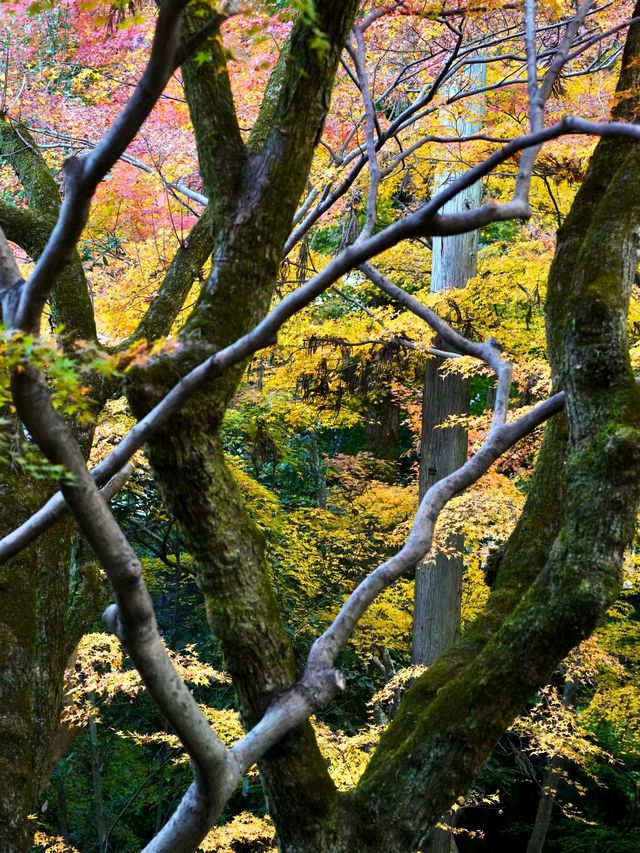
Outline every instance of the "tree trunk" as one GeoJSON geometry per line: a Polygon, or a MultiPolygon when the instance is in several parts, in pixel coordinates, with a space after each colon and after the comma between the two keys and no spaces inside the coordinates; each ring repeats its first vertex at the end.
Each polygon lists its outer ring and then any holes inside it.
{"type": "MultiPolygon", "coordinates": [[[[554,261],[550,272],[546,306],[548,349],[555,387],[565,389],[567,421],[558,416],[549,423],[526,507],[502,555],[496,580],[484,613],[465,631],[465,635],[413,684],[385,733],[354,793],[348,795],[353,808],[352,826],[359,843],[372,842],[371,850],[414,850],[420,847],[430,826],[473,781],[499,737],[572,648],[589,635],[620,592],[623,554],[634,536],[640,490],[640,394],[630,365],[627,332],[628,303],[638,256],[637,230],[640,224],[640,154],[636,143],[605,138],[599,142],[572,208],[559,233],[554,261]]],[[[634,92],[640,82],[640,26],[629,29],[614,117],[633,122],[640,118],[634,92]]]]}
{"type": "MultiPolygon", "coordinates": [[[[561,755],[555,755],[550,758],[548,767],[544,775],[543,783],[533,828],[525,853],[542,853],[550,823],[559,783],[562,777],[562,770],[565,762],[561,755]]],[[[575,685],[568,675],[564,684],[562,699],[564,705],[569,706],[573,704],[575,693],[575,685]]]]}
{"type": "MultiPolygon", "coordinates": [[[[30,849],[30,835],[33,830],[25,816],[37,811],[38,800],[48,780],[52,768],[51,757],[63,696],[63,674],[73,646],[78,638],[72,637],[68,614],[70,581],[70,558],[74,533],[68,519],[0,569],[0,633],[2,649],[0,660],[0,849],[9,853],[21,853],[30,849]]],[[[8,531],[34,511],[46,495],[40,484],[11,476],[3,484],[6,490],[0,497],[0,530],[8,531]]]]}
{"type": "MultiPolygon", "coordinates": [[[[427,365],[424,384],[420,454],[420,500],[431,485],[465,463],[467,452],[467,433],[459,427],[441,429],[440,425],[450,417],[467,413],[469,405],[469,383],[458,374],[442,375],[440,370],[445,362],[439,358],[432,358],[427,365]]],[[[414,664],[431,665],[454,641],[459,630],[463,561],[462,556],[447,557],[439,553],[435,559],[418,566],[416,573],[412,658],[414,664]]],[[[477,232],[433,239],[431,283],[431,292],[464,287],[469,279],[476,274],[479,236],[477,232]]],[[[445,113],[442,120],[463,138],[479,131],[483,104],[480,100],[475,104],[466,120],[455,122],[445,113]]],[[[442,213],[458,212],[480,204],[483,186],[478,183],[458,195],[443,207],[442,213]]],[[[471,66],[466,84],[475,87],[481,85],[486,77],[486,64],[471,66]]],[[[434,191],[457,177],[458,171],[453,167],[439,179],[434,191]]],[[[452,541],[458,551],[462,546],[462,541],[452,541]]]]}
{"type": "Polygon", "coordinates": [[[551,819],[558,785],[561,778],[560,771],[564,763],[562,757],[556,756],[550,759],[548,770],[545,775],[538,805],[533,829],[526,848],[526,853],[542,853],[551,819]]]}
{"type": "MultiPolygon", "coordinates": [[[[74,523],[68,519],[57,524],[28,549],[0,568],[0,849],[9,853],[29,850],[33,825],[26,816],[37,811],[38,801],[50,778],[63,695],[63,680],[66,664],[88,621],[95,617],[101,583],[93,565],[78,558],[72,547],[76,539],[74,523]]],[[[14,171],[30,206],[18,210],[5,205],[0,221],[10,239],[20,245],[34,261],[41,255],[60,209],[60,194],[55,180],[27,129],[3,116],[0,121],[0,153],[14,171]]],[[[65,327],[64,343],[68,345],[74,333],[85,340],[96,341],[96,329],[88,286],[76,251],[57,280],[50,301],[52,324],[65,327]]],[[[29,517],[49,495],[52,485],[35,478],[21,477],[12,469],[10,460],[6,460],[0,490],[0,532],[4,535],[29,517]]],[[[97,411],[104,401],[104,380],[96,373],[87,378],[97,411]]],[[[75,432],[84,452],[88,455],[94,429],[75,424],[75,432]]],[[[18,431],[22,428],[11,423],[5,428],[18,431]]]]}
{"type": "Polygon", "coordinates": [[[321,462],[317,438],[317,434],[315,430],[310,430],[310,445],[311,455],[310,453],[311,468],[316,488],[316,496],[317,506],[322,509],[326,509],[327,503],[327,491],[326,474],[321,462]]]}
{"type": "MultiPolygon", "coordinates": [[[[183,346],[179,359],[161,359],[131,377],[128,393],[134,414],[141,417],[175,383],[175,376],[202,360],[202,356],[233,342],[252,328],[268,311],[279,273],[282,250],[309,173],[314,148],[322,128],[343,44],[355,17],[357,0],[317,4],[312,28],[304,14],[298,17],[268,87],[246,149],[238,127],[219,39],[209,40],[214,63],[185,62],[183,73],[205,187],[212,204],[212,226],[215,244],[212,273],[179,337],[183,346]],[[318,31],[327,38],[321,52],[316,45],[318,31]]],[[[264,552],[264,537],[246,513],[235,480],[224,459],[219,432],[224,411],[241,378],[245,365],[240,365],[212,383],[150,441],[150,458],[169,511],[184,531],[186,545],[197,561],[198,578],[211,628],[221,642],[246,725],[255,725],[271,702],[294,683],[298,676],[292,645],[283,626],[264,552]]],[[[318,747],[310,723],[306,723],[268,752],[260,762],[261,778],[283,850],[318,852],[338,849],[333,841],[337,824],[337,792],[318,747]]]]}
{"type": "MultiPolygon", "coordinates": [[[[102,773],[100,752],[99,747],[97,729],[95,718],[91,716],[88,724],[90,743],[90,757],[94,810],[94,821],[98,853],[105,853],[107,846],[107,838],[104,811],[101,773],[102,773]]],[[[94,703],[96,697],[91,697],[94,703]]]]}
{"type": "MultiPolygon", "coordinates": [[[[438,552],[434,559],[418,566],[416,570],[412,643],[412,659],[414,664],[432,665],[455,641],[460,627],[464,559],[461,552],[464,544],[461,537],[451,537],[448,542],[459,553],[450,557],[438,552]]],[[[421,500],[431,485],[463,465],[467,457],[467,432],[460,427],[440,428],[452,416],[467,414],[469,409],[469,381],[458,374],[442,375],[441,370],[446,361],[437,357],[429,360],[426,370],[423,395],[419,496],[421,500]]],[[[476,274],[479,235],[477,231],[433,240],[432,253],[431,292],[464,287],[469,279],[476,274]]],[[[480,205],[483,185],[479,182],[457,196],[443,207],[443,213],[457,212],[480,205]]],[[[453,837],[449,831],[434,827],[425,846],[426,853],[450,853],[453,837]]],[[[480,131],[482,105],[479,101],[466,120],[453,125],[462,138],[480,131]]],[[[470,67],[468,80],[472,86],[481,85],[486,78],[486,64],[470,67]]],[[[456,178],[458,173],[453,168],[439,183],[438,189],[456,178]]],[[[453,124],[445,115],[444,124],[453,124]]],[[[436,339],[436,348],[442,344],[436,339]]]]}
{"type": "MultiPolygon", "coordinates": [[[[458,426],[444,429],[438,427],[452,415],[461,414],[468,410],[469,396],[468,381],[457,375],[440,376],[439,372],[443,359],[434,358],[429,361],[426,370],[422,428],[420,468],[420,499],[431,485],[458,468],[466,461],[467,447],[467,432],[458,426]]],[[[451,558],[439,553],[435,559],[418,566],[416,573],[412,651],[413,664],[431,665],[455,640],[459,629],[461,600],[463,559],[460,555],[451,558]]],[[[459,549],[463,543],[457,539],[451,543],[459,549]]]]}

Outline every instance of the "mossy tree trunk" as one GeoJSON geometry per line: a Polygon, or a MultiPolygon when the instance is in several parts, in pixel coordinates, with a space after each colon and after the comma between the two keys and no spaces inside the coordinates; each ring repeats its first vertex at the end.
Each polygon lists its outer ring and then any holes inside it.
{"type": "MultiPolygon", "coordinates": [[[[460,641],[414,684],[380,743],[361,782],[348,799],[360,817],[356,837],[376,850],[416,850],[435,819],[467,788],[490,753],[494,743],[569,651],[591,632],[620,591],[622,556],[634,533],[640,489],[640,395],[630,366],[626,330],[629,293],[636,270],[640,221],[640,152],[636,144],[607,139],[599,142],[584,181],[559,236],[550,276],[546,309],[549,354],[555,385],[567,392],[567,421],[559,417],[548,427],[530,495],[521,518],[502,554],[497,579],[486,610],[460,641]]],[[[635,99],[629,94],[639,88],[640,27],[631,28],[624,56],[616,116],[636,122],[640,117],[635,99]]]]}
{"type": "MultiPolygon", "coordinates": [[[[307,723],[264,756],[260,768],[282,847],[288,851],[415,851],[454,798],[466,790],[503,731],[570,649],[589,633],[618,593],[623,550],[632,537],[640,488],[640,398],[629,363],[626,332],[628,294],[637,261],[636,231],[640,225],[640,152],[632,143],[601,141],[566,224],[560,233],[547,304],[549,351],[556,385],[567,392],[567,417],[550,424],[525,512],[503,553],[496,583],[484,614],[409,690],[355,791],[338,796],[307,723]]],[[[356,10],[356,2],[315,2],[316,20],[298,19],[269,87],[254,133],[246,146],[239,133],[221,53],[213,36],[211,67],[186,68],[185,79],[207,192],[211,198],[211,235],[215,246],[213,272],[182,334],[180,356],[159,357],[132,377],[129,396],[138,414],[147,411],[187,367],[250,329],[266,311],[273,293],[281,254],[323,122],[340,50],[356,10]],[[327,36],[319,48],[318,31],[327,36]]],[[[240,368],[212,384],[151,442],[150,456],[172,515],[181,523],[195,558],[211,625],[221,641],[248,725],[259,718],[271,700],[296,680],[294,656],[279,615],[265,560],[263,538],[248,518],[222,452],[218,427],[241,374],[240,368]]],[[[0,682],[14,673],[19,719],[8,715],[2,723],[29,747],[35,707],[23,674],[37,665],[39,563],[24,557],[23,598],[9,569],[4,583],[14,610],[1,615],[11,636],[0,682]],[[14,613],[22,600],[29,605],[21,622],[14,613]]],[[[636,106],[624,93],[637,91],[640,28],[632,28],[623,64],[617,116],[636,121],[636,106]]],[[[35,783],[20,760],[18,784],[26,790],[35,783]]],[[[61,617],[55,618],[56,642],[61,617]]]]}
{"type": "MultiPolygon", "coordinates": [[[[567,390],[568,424],[559,417],[548,428],[528,504],[502,556],[498,577],[485,612],[408,692],[358,787],[347,795],[336,794],[309,725],[294,733],[262,759],[261,772],[282,848],[288,851],[415,851],[444,810],[470,785],[500,735],[570,649],[590,632],[618,592],[622,553],[632,534],[640,486],[640,401],[629,365],[625,329],[628,289],[635,269],[635,230],[640,222],[639,195],[628,188],[640,186],[640,164],[631,144],[601,141],[570,218],[559,236],[547,307],[551,361],[556,385],[567,390]]],[[[212,223],[215,246],[213,273],[182,333],[182,370],[247,331],[266,312],[274,287],[280,254],[308,170],[312,149],[324,116],[326,92],[353,7],[322,4],[320,29],[329,33],[334,50],[315,57],[301,22],[294,28],[286,58],[279,63],[252,140],[244,149],[234,120],[218,125],[231,100],[224,68],[217,68],[216,81],[206,81],[203,68],[185,77],[207,191],[217,201],[212,223]],[[214,148],[234,166],[223,178],[207,164],[214,148]],[[205,95],[224,107],[217,111],[201,107],[205,95]],[[300,76],[300,64],[317,69],[300,76]]],[[[218,432],[226,405],[241,376],[238,370],[213,383],[150,443],[150,457],[170,511],[181,524],[195,558],[211,626],[220,638],[248,725],[258,719],[271,700],[290,685],[296,676],[292,651],[281,622],[266,565],[262,537],[246,515],[236,486],[224,460],[218,432]]],[[[174,380],[177,362],[160,358],[133,376],[128,395],[138,416],[146,412],[174,380]]],[[[629,39],[620,89],[629,88],[638,37],[637,27],[629,39]]],[[[622,100],[618,114],[632,119],[631,106],[622,100]]]]}
{"type": "MultiPolygon", "coordinates": [[[[63,677],[67,661],[84,628],[87,611],[93,616],[99,600],[97,569],[94,565],[73,559],[74,525],[68,520],[48,532],[38,542],[2,567],[0,574],[0,629],[3,651],[0,668],[0,848],[8,853],[29,851],[33,826],[26,817],[37,810],[38,800],[49,779],[53,747],[62,704],[63,677]]],[[[3,118],[0,122],[0,154],[13,169],[24,190],[29,208],[0,207],[0,223],[7,235],[33,258],[39,257],[54,224],[60,204],[59,190],[29,132],[21,125],[12,124],[3,118]]],[[[66,327],[65,341],[76,335],[95,341],[96,329],[88,289],[77,255],[58,279],[51,303],[52,320],[66,327]]],[[[7,533],[37,509],[51,490],[51,485],[19,474],[6,462],[0,498],[0,529],[7,533]]],[[[88,453],[91,430],[77,431],[81,443],[88,453]]],[[[8,414],[5,430],[21,430],[8,414]]],[[[101,383],[92,388],[95,398],[101,398],[101,383]]]]}
{"type": "MultiPolygon", "coordinates": [[[[307,179],[314,150],[324,122],[338,60],[358,4],[333,1],[316,4],[315,23],[300,15],[269,83],[258,119],[246,145],[240,135],[220,43],[212,38],[210,64],[187,63],[183,69],[186,92],[196,135],[200,165],[212,211],[211,224],[214,246],[212,274],[180,335],[183,346],[181,371],[249,331],[267,313],[276,284],[283,247],[290,232],[293,216],[307,179]],[[326,42],[319,48],[316,33],[322,33],[326,42]]],[[[285,631],[265,558],[263,537],[246,513],[235,481],[224,459],[219,433],[224,411],[243,373],[240,367],[213,383],[150,442],[149,455],[170,512],[181,524],[189,550],[197,559],[199,585],[203,592],[209,624],[221,643],[238,695],[244,722],[249,726],[258,721],[272,700],[295,682],[298,676],[291,642],[285,631]]],[[[316,852],[336,849],[340,821],[337,792],[316,743],[311,725],[307,723],[270,751],[260,763],[261,778],[283,850],[316,852]]],[[[145,414],[175,380],[176,360],[156,362],[133,377],[127,394],[137,416],[145,414]]]]}
{"type": "MultiPolygon", "coordinates": [[[[64,635],[48,616],[59,613],[61,604],[66,607],[68,585],[57,582],[67,574],[70,542],[69,525],[58,531],[53,539],[25,552],[3,568],[0,577],[0,633],[2,637],[2,656],[0,660],[0,848],[8,853],[22,853],[30,848],[29,826],[24,818],[36,809],[40,781],[46,772],[48,753],[61,701],[62,675],[66,661],[64,635]],[[45,568],[49,583],[46,588],[39,587],[45,568]]],[[[37,508],[37,500],[42,490],[25,489],[12,478],[3,482],[11,490],[9,500],[6,491],[0,498],[0,523],[5,531],[37,508]]]]}

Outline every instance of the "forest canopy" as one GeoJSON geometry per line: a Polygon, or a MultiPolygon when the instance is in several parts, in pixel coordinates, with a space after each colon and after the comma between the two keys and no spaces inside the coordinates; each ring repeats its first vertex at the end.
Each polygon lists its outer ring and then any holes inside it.
{"type": "Polygon", "coordinates": [[[232,851],[431,853],[634,851],[640,849],[640,613],[637,517],[640,492],[640,297],[638,271],[640,208],[640,3],[552,0],[215,2],[211,0],[39,0],[0,4],[0,848],[3,852],[232,851]]]}

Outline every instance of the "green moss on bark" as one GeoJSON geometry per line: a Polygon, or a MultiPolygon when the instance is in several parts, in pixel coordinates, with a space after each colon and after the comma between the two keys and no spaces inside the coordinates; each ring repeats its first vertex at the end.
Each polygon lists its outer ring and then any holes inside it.
{"type": "MultiPolygon", "coordinates": [[[[9,853],[24,853],[31,849],[31,837],[34,828],[26,818],[37,809],[41,788],[46,784],[51,769],[50,754],[61,708],[64,671],[71,640],[68,630],[67,613],[69,578],[69,557],[74,526],[67,521],[51,531],[36,544],[3,566],[0,573],[0,753],[0,849],[9,853]]],[[[4,533],[28,517],[46,496],[41,484],[10,478],[5,481],[6,489],[0,497],[0,529],[4,533]]]]}
{"type": "MultiPolygon", "coordinates": [[[[357,790],[348,798],[358,816],[357,832],[371,841],[372,849],[416,850],[428,828],[473,779],[499,736],[570,649],[590,633],[619,592],[622,555],[633,534],[640,491],[640,396],[629,365],[626,330],[628,296],[637,258],[637,230],[640,224],[640,159],[635,145],[606,139],[599,144],[582,187],[559,237],[548,288],[547,315],[549,350],[556,386],[567,390],[568,438],[561,418],[548,428],[533,489],[515,533],[502,554],[497,583],[486,610],[459,644],[420,679],[404,698],[398,715],[383,738],[357,790]]],[[[630,43],[640,49],[638,27],[631,32],[630,43]]],[[[635,67],[633,51],[627,50],[624,64],[635,67]]],[[[621,85],[627,80],[626,66],[621,85]]]]}
{"type": "MultiPolygon", "coordinates": [[[[0,221],[10,240],[21,246],[36,261],[44,249],[57,219],[61,201],[58,187],[36,143],[24,125],[10,122],[5,117],[0,117],[0,155],[9,163],[21,183],[30,206],[26,211],[20,211],[4,204],[0,209],[0,221]]],[[[97,336],[93,308],[83,269],[76,252],[56,280],[50,300],[52,322],[65,327],[67,337],[74,335],[89,340],[95,340],[97,336]]]]}
{"type": "MultiPolygon", "coordinates": [[[[259,145],[255,136],[249,151],[238,132],[220,43],[210,44],[212,62],[185,67],[185,87],[196,134],[200,164],[210,202],[214,251],[212,273],[192,314],[180,335],[183,346],[178,356],[158,360],[133,376],[127,392],[136,416],[142,416],[188,367],[249,331],[266,314],[274,292],[282,252],[322,126],[339,56],[357,8],[355,0],[346,3],[332,1],[321,5],[317,25],[327,33],[327,50],[319,53],[313,46],[316,31],[301,20],[295,25],[286,54],[272,80],[262,114],[259,145]]],[[[242,365],[211,384],[151,442],[150,455],[170,511],[183,528],[189,549],[197,558],[199,583],[203,591],[210,623],[222,643],[247,725],[257,721],[272,700],[298,678],[292,649],[281,620],[265,561],[263,538],[247,516],[233,478],[225,464],[217,433],[227,404],[243,373],[242,365]]],[[[338,850],[338,799],[309,723],[288,737],[263,758],[260,769],[283,849],[294,851],[338,850]]]]}

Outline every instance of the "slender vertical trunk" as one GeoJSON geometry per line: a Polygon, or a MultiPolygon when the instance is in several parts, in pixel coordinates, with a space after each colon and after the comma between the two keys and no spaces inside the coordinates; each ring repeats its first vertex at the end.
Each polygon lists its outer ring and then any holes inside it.
{"type": "Polygon", "coordinates": [[[61,775],[57,775],[55,781],[57,800],[58,827],[61,835],[65,840],[69,840],[70,836],[68,813],[64,780],[61,775]]]}
{"type": "MultiPolygon", "coordinates": [[[[533,828],[525,853],[542,853],[550,823],[559,783],[562,777],[562,771],[564,764],[564,759],[561,755],[551,756],[544,776],[543,783],[533,828]]],[[[571,678],[567,677],[564,685],[562,699],[566,707],[573,704],[575,692],[575,686],[571,678]]]]}
{"type": "Polygon", "coordinates": [[[527,844],[526,853],[542,853],[550,823],[558,786],[561,776],[560,772],[564,763],[562,757],[554,756],[550,761],[543,783],[543,788],[541,792],[532,833],[527,844]]]}
{"type": "Polygon", "coordinates": [[[91,716],[88,726],[90,742],[90,754],[94,808],[94,816],[97,846],[99,853],[106,853],[107,847],[107,837],[105,821],[101,777],[101,763],[98,740],[97,728],[94,717],[91,716]]]}
{"type": "MultiPolygon", "coordinates": [[[[424,849],[426,853],[458,853],[458,847],[455,841],[454,836],[450,831],[437,828],[434,828],[428,838],[424,849]]],[[[445,818],[440,822],[449,824],[449,820],[445,818]]]]}
{"type": "MultiPolygon", "coordinates": [[[[432,484],[464,464],[467,453],[467,433],[459,427],[442,429],[440,425],[452,416],[467,413],[469,404],[468,380],[456,374],[442,376],[443,359],[436,358],[429,361],[425,376],[420,457],[420,499],[432,484]]],[[[447,557],[439,553],[434,560],[417,567],[416,576],[412,657],[414,663],[430,665],[454,642],[459,630],[463,561],[461,556],[447,557]]],[[[431,292],[454,288],[463,288],[476,271],[479,234],[475,232],[444,238],[433,238],[431,292]]],[[[478,182],[443,207],[443,214],[477,206],[481,202],[482,186],[478,182]]],[[[479,131],[483,104],[478,102],[467,121],[457,123],[446,116],[444,120],[458,131],[462,138],[479,131]]],[[[471,67],[466,85],[480,86],[486,75],[486,64],[471,67]]],[[[441,180],[441,186],[456,178],[457,172],[454,167],[441,180]]],[[[453,545],[460,551],[463,542],[455,541],[453,545]]]]}
{"type": "MultiPolygon", "coordinates": [[[[459,629],[463,562],[461,557],[438,554],[434,560],[418,566],[416,573],[412,657],[415,664],[431,665],[454,642],[459,629]]],[[[467,458],[467,432],[458,426],[443,429],[439,426],[451,416],[468,411],[469,393],[467,380],[457,375],[440,376],[439,371],[442,359],[430,359],[426,371],[421,444],[420,499],[431,485],[461,466],[467,458]]],[[[461,547],[462,541],[453,541],[457,549],[461,547]]]]}
{"type": "Polygon", "coordinates": [[[432,829],[426,841],[425,850],[429,853],[451,853],[453,846],[453,837],[450,831],[437,827],[432,829]]]}
{"type": "MultiPolygon", "coordinates": [[[[412,652],[413,664],[432,665],[455,641],[460,627],[463,571],[462,538],[456,537],[449,541],[458,553],[451,557],[440,553],[430,562],[419,565],[416,571],[412,652]]],[[[430,359],[425,373],[420,456],[420,500],[431,485],[463,465],[467,456],[467,432],[460,427],[440,428],[450,417],[469,413],[469,381],[458,374],[441,375],[443,359],[430,359]]],[[[445,238],[433,238],[431,292],[464,287],[469,279],[476,274],[479,236],[478,231],[445,238]]],[[[443,209],[443,214],[478,206],[481,201],[482,185],[477,183],[450,201],[443,209]]],[[[425,846],[428,853],[450,853],[454,839],[450,831],[434,827],[425,846]]],[[[478,132],[483,105],[478,103],[468,119],[454,127],[462,137],[478,132]]],[[[474,87],[486,80],[486,64],[471,66],[468,84],[474,87]]],[[[440,183],[445,184],[458,176],[454,168],[440,183]]],[[[445,117],[446,124],[452,123],[445,117]]]]}
{"type": "Polygon", "coordinates": [[[163,747],[160,758],[160,772],[157,790],[157,796],[156,815],[154,833],[157,834],[164,824],[164,799],[165,777],[162,771],[162,766],[164,759],[165,750],[163,747]]]}
{"type": "Polygon", "coordinates": [[[317,504],[319,508],[326,509],[327,503],[327,491],[326,476],[321,463],[317,438],[317,434],[315,430],[310,430],[311,465],[316,487],[316,494],[317,504]]]}
{"type": "Polygon", "coordinates": [[[174,577],[175,590],[171,628],[170,635],[170,647],[175,650],[176,646],[181,604],[182,568],[180,557],[180,548],[176,546],[175,553],[176,563],[174,577]]]}

